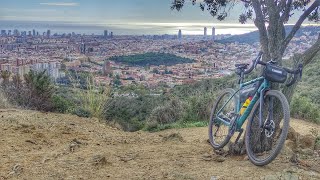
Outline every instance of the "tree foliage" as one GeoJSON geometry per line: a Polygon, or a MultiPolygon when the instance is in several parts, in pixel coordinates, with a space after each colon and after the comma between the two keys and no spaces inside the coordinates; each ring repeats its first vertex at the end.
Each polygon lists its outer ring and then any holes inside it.
{"type": "MultiPolygon", "coordinates": [[[[264,60],[276,59],[281,65],[282,61],[282,57],[289,43],[292,39],[305,20],[316,22],[320,21],[319,12],[320,0],[204,0],[199,2],[200,8],[202,11],[207,10],[211,15],[219,20],[223,20],[235,11],[231,11],[235,5],[242,6],[244,10],[239,15],[239,23],[246,23],[252,20],[259,31],[261,48],[264,52],[264,60]],[[290,32],[286,34],[285,26],[290,20],[294,21],[293,16],[295,13],[300,15],[290,32]]],[[[186,3],[186,0],[173,0],[172,3],[171,9],[180,11],[186,3]]],[[[319,48],[313,50],[311,59],[319,50],[319,48]]],[[[197,0],[190,0],[194,6],[197,4],[197,0]]],[[[310,58],[308,57],[301,58],[306,61],[308,61],[302,58],[310,58]]]]}
{"type": "Polygon", "coordinates": [[[188,58],[185,58],[170,54],[164,53],[154,53],[150,52],[152,53],[139,54],[126,56],[114,56],[109,59],[116,62],[119,62],[135,66],[143,66],[154,65],[158,66],[161,65],[165,65],[169,66],[177,64],[190,63],[194,62],[195,61],[188,58]]]}

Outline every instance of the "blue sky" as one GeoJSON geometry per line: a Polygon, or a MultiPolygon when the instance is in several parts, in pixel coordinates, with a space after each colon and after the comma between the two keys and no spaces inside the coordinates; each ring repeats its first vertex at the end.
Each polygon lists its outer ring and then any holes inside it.
{"type": "MultiPolygon", "coordinates": [[[[207,23],[218,22],[210,16],[208,12],[202,12],[198,6],[193,6],[190,4],[184,8],[182,12],[171,11],[170,7],[172,0],[1,0],[0,5],[0,20],[51,21],[68,21],[75,22],[98,23],[111,23],[144,22],[162,23],[169,22],[188,22],[207,23]]],[[[229,18],[229,22],[237,23],[237,16],[229,18]]]]}

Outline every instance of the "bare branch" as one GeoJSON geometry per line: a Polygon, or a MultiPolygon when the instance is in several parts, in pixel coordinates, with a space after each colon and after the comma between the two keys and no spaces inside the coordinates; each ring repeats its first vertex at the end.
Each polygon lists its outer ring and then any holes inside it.
{"type": "Polygon", "coordinates": [[[293,27],[291,31],[288,35],[283,42],[281,50],[281,52],[284,52],[287,46],[296,33],[299,29],[301,25],[311,12],[317,8],[319,5],[320,7],[320,0],[315,0],[313,4],[306,10],[304,12],[300,17],[299,19],[293,27]]]}
{"type": "Polygon", "coordinates": [[[320,35],[319,33],[318,38],[315,44],[312,46],[302,54],[302,58],[303,64],[304,66],[310,63],[311,61],[317,54],[320,50],[320,35]]]}

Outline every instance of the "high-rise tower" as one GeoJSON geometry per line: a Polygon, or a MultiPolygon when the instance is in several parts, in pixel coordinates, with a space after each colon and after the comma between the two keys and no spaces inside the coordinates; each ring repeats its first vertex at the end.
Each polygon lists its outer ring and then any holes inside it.
{"type": "Polygon", "coordinates": [[[212,31],[212,39],[215,40],[215,28],[213,26],[212,31]]]}
{"type": "Polygon", "coordinates": [[[51,34],[51,30],[47,30],[47,37],[50,38],[51,34]]]}

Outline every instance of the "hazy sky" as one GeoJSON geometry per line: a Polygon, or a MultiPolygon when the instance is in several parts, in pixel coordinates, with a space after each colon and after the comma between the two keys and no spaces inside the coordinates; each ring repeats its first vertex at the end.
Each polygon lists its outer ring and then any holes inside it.
{"type": "MultiPolygon", "coordinates": [[[[206,23],[219,22],[211,17],[208,12],[202,12],[198,6],[199,5],[193,6],[189,2],[184,8],[182,12],[171,11],[170,7],[172,0],[0,0],[0,20],[16,20],[49,21],[65,21],[82,22],[105,23],[147,22],[159,23],[160,22],[190,22],[206,23]]],[[[227,22],[232,22],[237,23],[237,12],[235,15],[230,17],[227,22]]],[[[238,7],[232,11],[239,11],[238,7]]]]}
{"type": "MultiPolygon", "coordinates": [[[[37,27],[29,21],[41,21],[43,29],[49,28],[57,32],[65,31],[65,29],[50,26],[54,22],[46,23],[42,23],[42,21],[48,21],[65,22],[86,25],[83,29],[88,29],[89,26],[98,26],[102,29],[94,29],[98,32],[89,31],[89,32],[80,30],[80,27],[71,27],[70,30],[76,29],[80,32],[87,33],[101,33],[103,28],[115,31],[118,34],[140,34],[149,33],[162,34],[167,33],[172,34],[176,34],[179,29],[182,29],[184,34],[199,34],[203,33],[203,27],[216,27],[216,33],[229,34],[237,34],[249,32],[255,30],[252,22],[242,26],[238,21],[239,14],[243,11],[243,7],[239,5],[231,9],[231,15],[224,21],[220,22],[212,17],[207,11],[202,12],[199,7],[199,4],[193,6],[189,0],[186,0],[187,3],[181,12],[173,11],[170,8],[172,0],[0,0],[0,20],[14,20],[9,26],[7,21],[0,23],[0,27],[6,29],[10,28],[27,29],[37,27]],[[17,21],[25,21],[23,25],[19,24],[17,21]]],[[[209,30],[209,34],[212,32],[209,30]]]]}

